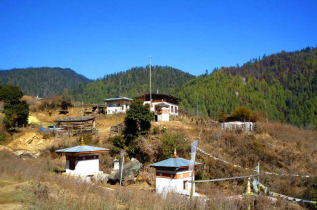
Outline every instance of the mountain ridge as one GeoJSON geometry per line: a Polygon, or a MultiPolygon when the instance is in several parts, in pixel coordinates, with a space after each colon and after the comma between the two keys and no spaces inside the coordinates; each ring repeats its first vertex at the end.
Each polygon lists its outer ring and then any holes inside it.
{"type": "MultiPolygon", "coordinates": [[[[143,94],[148,93],[150,88],[149,85],[149,66],[144,67],[134,67],[126,71],[105,75],[102,79],[98,79],[94,82],[80,85],[76,88],[70,91],[76,100],[90,102],[100,102],[104,99],[108,97],[112,97],[118,95],[130,97],[134,97],[143,94]]],[[[195,76],[172,67],[166,66],[152,66],[152,92],[156,92],[168,94],[172,88],[176,87],[186,82],[195,77],[195,76]]]]}
{"type": "Polygon", "coordinates": [[[266,56],[259,60],[254,59],[240,67],[224,67],[220,69],[216,69],[210,74],[202,75],[174,89],[172,93],[184,100],[179,107],[189,114],[207,117],[216,118],[222,113],[230,115],[235,108],[242,105],[247,107],[256,113],[267,116],[272,120],[289,123],[301,127],[315,127],[317,124],[317,110],[316,106],[317,102],[317,48],[305,48],[303,50],[289,53],[283,52],[266,56]]]}
{"type": "Polygon", "coordinates": [[[17,86],[22,90],[24,94],[29,95],[38,95],[44,97],[62,94],[64,89],[70,89],[82,83],[90,82],[91,80],[69,68],[49,67],[33,67],[29,68],[16,68],[8,70],[0,70],[0,82],[3,86],[6,85],[13,85],[17,86]]]}

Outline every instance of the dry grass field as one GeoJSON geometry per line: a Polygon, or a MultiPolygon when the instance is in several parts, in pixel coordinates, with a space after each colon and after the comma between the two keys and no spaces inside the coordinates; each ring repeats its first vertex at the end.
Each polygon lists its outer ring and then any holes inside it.
{"type": "MultiPolygon", "coordinates": [[[[251,203],[255,209],[293,209],[312,208],[281,199],[273,203],[265,196],[249,199],[230,199],[245,192],[246,184],[245,180],[241,180],[212,183],[197,184],[197,191],[205,195],[209,200],[196,199],[192,200],[175,194],[169,194],[165,199],[153,192],[155,185],[154,169],[147,166],[152,163],[164,159],[165,152],[174,150],[165,144],[167,138],[175,138],[178,152],[181,157],[189,158],[189,144],[200,136],[198,147],[212,155],[229,162],[230,165],[213,159],[198,151],[196,160],[204,165],[196,172],[196,179],[208,179],[251,174],[255,172],[233,167],[234,164],[253,169],[260,162],[261,170],[279,173],[302,174],[317,174],[317,135],[316,131],[303,130],[292,126],[278,123],[257,123],[256,131],[247,133],[236,131],[225,131],[216,126],[210,126],[195,122],[183,121],[171,121],[169,122],[152,122],[152,129],[148,136],[139,138],[138,147],[142,153],[142,157],[145,162],[136,183],[129,186],[111,186],[105,183],[98,183],[88,184],[75,179],[71,179],[53,172],[64,167],[65,159],[50,153],[56,149],[77,145],[81,136],[56,138],[39,131],[38,127],[24,128],[18,133],[14,134],[0,145],[2,149],[9,149],[9,151],[0,150],[0,199],[0,209],[132,209],[245,209],[251,203]],[[18,150],[24,150],[34,154],[38,154],[37,159],[31,158],[20,158],[13,154],[18,150]],[[113,191],[105,190],[105,186],[113,188],[113,191]]],[[[282,176],[262,175],[260,181],[274,191],[290,196],[309,199],[317,199],[317,194],[313,192],[317,185],[317,179],[282,176]]],[[[86,136],[89,140],[89,145],[95,145],[112,149],[114,147],[109,137],[110,127],[124,122],[124,115],[96,115],[96,124],[100,135],[86,136]]],[[[29,113],[40,120],[43,126],[53,124],[56,119],[65,115],[59,115],[57,111],[48,112],[47,111],[29,113]]],[[[112,167],[112,160],[109,154],[101,155],[101,169],[109,173],[112,167]]],[[[71,108],[66,116],[74,116],[83,115],[83,108],[71,108]]],[[[111,154],[118,157],[114,149],[111,154]]]]}

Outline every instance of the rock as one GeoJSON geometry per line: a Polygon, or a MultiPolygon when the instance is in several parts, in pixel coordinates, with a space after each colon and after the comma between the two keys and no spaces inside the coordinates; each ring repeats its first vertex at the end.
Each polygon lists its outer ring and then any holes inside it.
{"type": "Polygon", "coordinates": [[[109,174],[97,174],[99,175],[95,175],[93,178],[93,180],[98,181],[96,182],[101,182],[105,183],[108,182],[109,176],[109,174]]]}
{"type": "Polygon", "coordinates": [[[18,150],[14,151],[14,154],[20,157],[21,158],[38,158],[40,154],[39,152],[37,153],[33,153],[29,151],[25,150],[18,150]]]}
{"type": "MultiPolygon", "coordinates": [[[[132,158],[131,162],[124,164],[123,168],[122,177],[122,184],[127,185],[127,184],[131,184],[135,182],[139,174],[140,169],[142,168],[142,164],[136,159],[132,158]]],[[[120,171],[113,171],[109,177],[108,183],[115,184],[119,182],[120,182],[120,171]]]]}
{"type": "Polygon", "coordinates": [[[125,127],[124,123],[120,123],[120,124],[115,125],[110,128],[110,136],[116,135],[122,133],[122,131],[123,131],[125,127]]]}

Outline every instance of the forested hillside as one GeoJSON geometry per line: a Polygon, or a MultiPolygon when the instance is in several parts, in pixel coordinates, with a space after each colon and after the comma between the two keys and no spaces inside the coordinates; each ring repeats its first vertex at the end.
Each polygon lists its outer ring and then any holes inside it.
{"type": "Polygon", "coordinates": [[[241,105],[248,107],[254,112],[258,112],[268,116],[270,119],[288,123],[299,126],[317,126],[317,48],[306,48],[305,50],[288,53],[284,52],[269,56],[265,56],[261,59],[254,59],[240,67],[223,68],[215,71],[209,75],[202,75],[177,88],[172,91],[173,94],[183,99],[181,107],[192,115],[208,116],[213,118],[217,118],[221,112],[229,114],[236,108],[241,105]]]}
{"type": "MultiPolygon", "coordinates": [[[[105,75],[103,79],[97,80],[91,83],[78,85],[80,86],[72,90],[71,93],[77,101],[96,102],[101,102],[104,98],[112,97],[118,95],[129,97],[134,97],[139,95],[144,94],[149,92],[149,66],[145,67],[136,67],[124,72],[114,73],[116,74],[105,75]]],[[[171,89],[176,87],[194,78],[194,76],[174,68],[166,66],[165,67],[159,66],[152,66],[152,91],[155,92],[159,91],[159,93],[169,93],[171,89]]]]}
{"type": "Polygon", "coordinates": [[[83,83],[90,82],[90,80],[83,76],[70,69],[69,69],[43,67],[41,68],[30,68],[20,69],[4,70],[0,70],[0,82],[3,86],[6,85],[13,85],[17,86],[22,90],[24,94],[29,95],[38,95],[42,97],[62,94],[64,89],[70,89],[75,87],[83,83]]]}

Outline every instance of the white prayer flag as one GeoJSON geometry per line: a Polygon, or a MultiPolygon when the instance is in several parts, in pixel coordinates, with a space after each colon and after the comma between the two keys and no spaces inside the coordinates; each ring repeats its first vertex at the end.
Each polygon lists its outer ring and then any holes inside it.
{"type": "Polygon", "coordinates": [[[189,167],[189,170],[192,171],[194,170],[195,164],[196,151],[197,151],[198,140],[195,140],[191,145],[191,159],[189,167]]]}

